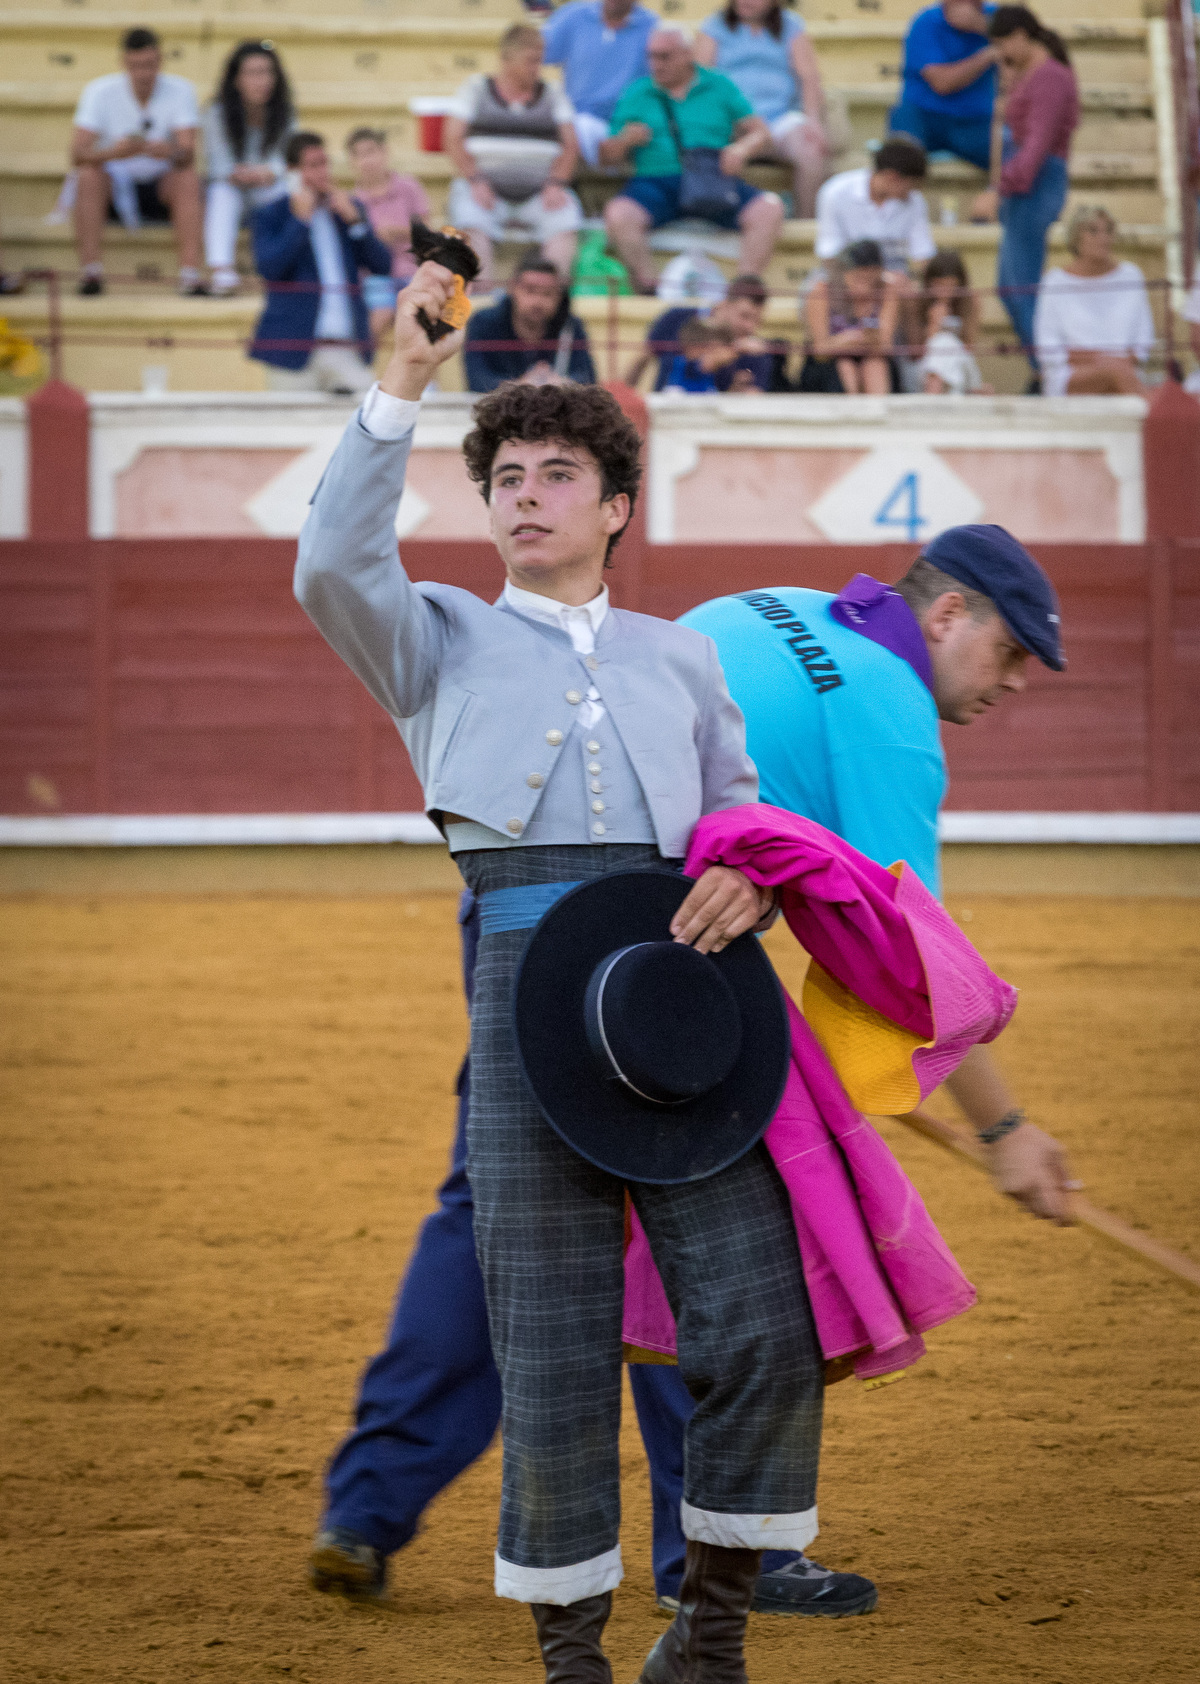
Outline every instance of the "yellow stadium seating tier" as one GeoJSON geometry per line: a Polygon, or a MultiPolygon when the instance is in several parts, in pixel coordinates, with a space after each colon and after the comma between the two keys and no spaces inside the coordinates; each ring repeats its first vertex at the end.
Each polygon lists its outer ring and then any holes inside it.
{"type": "MultiPolygon", "coordinates": [[[[341,145],[350,127],[367,121],[388,131],[397,167],[420,176],[440,214],[451,174],[445,156],[420,152],[409,102],[415,95],[451,92],[470,73],[493,66],[495,43],[507,24],[530,17],[514,0],[346,0],[336,8],[324,0],[175,0],[133,0],[118,10],[86,0],[48,0],[36,7],[0,1],[0,238],[8,267],[74,267],[70,230],[44,222],[61,188],[72,110],[83,82],[115,68],[118,36],[134,22],[156,28],[164,40],[167,69],[192,78],[203,99],[210,94],[226,56],[236,41],[256,36],[272,39],[290,68],[301,119],[327,135],[345,179],[341,145]]],[[[1156,280],[1164,273],[1163,230],[1148,29],[1140,0],[1092,0],[1085,18],[1069,0],[1044,0],[1039,9],[1067,38],[1081,82],[1083,115],[1072,158],[1072,202],[1101,201],[1122,223],[1120,249],[1156,280]]],[[[194,351],[180,346],[135,353],[116,344],[152,318],[166,337],[228,338],[245,331],[257,307],[253,297],[223,303],[178,301],[142,287],[126,297],[118,287],[106,299],[72,301],[67,326],[103,343],[76,346],[68,353],[68,374],[89,386],[138,387],[141,362],[167,362],[172,388],[252,388],[261,382],[235,350],[194,351]]],[[[898,89],[903,36],[917,0],[810,0],[801,8],[817,46],[829,95],[846,117],[848,141],[837,167],[866,160],[865,142],[881,135],[898,89]]],[[[981,178],[966,166],[938,162],[926,189],[940,244],[961,248],[977,285],[992,285],[997,231],[965,220],[981,178]]],[[[174,274],[174,251],[166,229],[109,235],[109,272],[168,279],[174,274]]],[[[773,289],[789,295],[814,267],[811,224],[790,221],[766,278],[773,289]]],[[[657,0],[663,16],[697,22],[714,10],[714,0],[657,0]]],[[[655,309],[653,301],[625,300],[619,306],[623,340],[655,309]]],[[[579,184],[589,214],[598,215],[613,184],[596,177],[579,184]]],[[[797,332],[794,299],[784,295],[771,308],[784,331],[797,332]]],[[[18,303],[32,332],[45,317],[37,289],[18,303]]],[[[768,166],[752,166],[749,176],[762,186],[786,186],[785,174],[768,166]]],[[[984,318],[989,335],[1007,331],[993,299],[984,318]]],[[[586,304],[589,316],[608,313],[603,299],[586,304]]],[[[722,250],[716,260],[730,273],[733,260],[722,250]]],[[[502,269],[514,251],[501,247],[502,269]]],[[[251,267],[244,241],[241,266],[251,267]]]]}

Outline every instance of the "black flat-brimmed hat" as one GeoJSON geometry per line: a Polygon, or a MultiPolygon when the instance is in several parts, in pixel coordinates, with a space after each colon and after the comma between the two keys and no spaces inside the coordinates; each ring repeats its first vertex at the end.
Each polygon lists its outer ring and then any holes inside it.
{"type": "Polygon", "coordinates": [[[744,934],[715,956],[671,940],[669,924],[694,882],[674,872],[642,870],[604,876],[567,893],[543,916],[530,939],[517,974],[514,1003],[517,1044],[526,1077],[551,1127],[570,1147],[595,1166],[630,1181],[673,1185],[707,1177],[736,1161],[761,1138],[782,1097],[790,1053],[790,1032],[783,997],[770,962],[754,936],[744,934]]]}

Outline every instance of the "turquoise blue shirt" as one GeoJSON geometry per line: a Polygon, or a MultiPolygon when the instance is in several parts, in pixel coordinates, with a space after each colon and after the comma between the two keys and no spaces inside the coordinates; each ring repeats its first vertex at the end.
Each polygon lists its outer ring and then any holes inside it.
{"type": "Polygon", "coordinates": [[[732,141],[737,123],[754,114],[751,104],[729,79],[720,73],[697,65],[694,79],[683,99],[677,100],[660,90],[649,75],[633,82],[622,92],[611,121],[611,132],[616,136],[628,122],[645,123],[653,133],[651,139],[632,153],[635,176],[680,175],[681,164],[668,121],[664,101],[670,98],[683,149],[704,148],[721,149],[732,141]]]}
{"type": "Polygon", "coordinates": [[[947,779],[936,707],[928,689],[905,659],[834,620],[829,611],[832,595],[803,588],[781,587],[714,599],[683,615],[681,621],[714,639],[731,694],[746,717],[747,748],[759,771],[761,800],[819,822],[883,866],[904,859],[934,894],[941,894],[937,823],[947,779]]]}

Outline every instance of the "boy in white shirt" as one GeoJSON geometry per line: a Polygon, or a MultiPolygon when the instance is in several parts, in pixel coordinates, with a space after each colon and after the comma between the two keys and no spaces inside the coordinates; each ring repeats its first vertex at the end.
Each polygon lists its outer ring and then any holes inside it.
{"type": "Polygon", "coordinates": [[[158,35],[146,28],[133,28],[122,38],[123,71],[91,81],[83,89],[75,114],[70,157],[76,172],[75,231],[82,272],[79,294],[92,297],[103,292],[102,231],[111,206],[125,227],[139,227],[144,220],[172,222],[179,253],[179,290],[185,297],[206,295],[200,272],[202,216],[201,185],[194,161],[199,118],[194,88],[186,79],[161,73],[162,53],[158,35]]]}
{"type": "Polygon", "coordinates": [[[906,271],[909,263],[925,263],[937,250],[929,225],[927,206],[919,187],[926,174],[926,155],[922,147],[908,138],[892,136],[879,147],[872,165],[836,174],[819,189],[816,205],[817,221],[816,256],[823,261],[837,257],[845,248],[864,239],[880,245],[887,270],[906,271]]]}

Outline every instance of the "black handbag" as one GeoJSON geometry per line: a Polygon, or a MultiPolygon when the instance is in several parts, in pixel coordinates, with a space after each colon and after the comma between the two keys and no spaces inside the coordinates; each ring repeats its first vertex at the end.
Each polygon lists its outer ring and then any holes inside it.
{"type": "Polygon", "coordinates": [[[682,215],[720,223],[741,210],[742,202],[738,179],[722,174],[720,166],[721,149],[704,147],[684,148],[678,124],[670,98],[659,89],[658,93],[673,143],[679,158],[681,171],[680,210],[682,215]]]}

